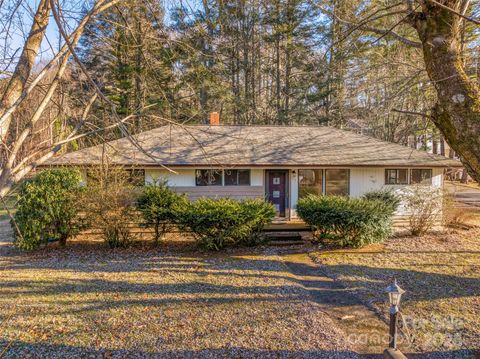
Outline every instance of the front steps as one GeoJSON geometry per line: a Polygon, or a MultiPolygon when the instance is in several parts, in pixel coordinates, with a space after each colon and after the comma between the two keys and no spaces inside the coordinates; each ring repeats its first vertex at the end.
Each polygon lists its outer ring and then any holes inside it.
{"type": "Polygon", "coordinates": [[[302,235],[298,232],[276,231],[270,231],[265,233],[266,238],[269,239],[269,244],[272,245],[282,246],[295,245],[303,244],[304,242],[302,238],[302,235]]]}

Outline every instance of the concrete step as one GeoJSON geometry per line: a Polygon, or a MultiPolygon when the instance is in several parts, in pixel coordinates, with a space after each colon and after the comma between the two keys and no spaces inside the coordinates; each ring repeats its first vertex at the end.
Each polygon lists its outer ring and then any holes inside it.
{"type": "Polygon", "coordinates": [[[298,232],[287,232],[283,231],[279,232],[275,231],[276,232],[271,231],[273,232],[269,232],[265,233],[265,236],[272,241],[289,241],[302,242],[302,237],[300,233],[298,232]]]}
{"type": "Polygon", "coordinates": [[[301,245],[305,242],[297,240],[286,241],[288,240],[273,240],[268,243],[271,246],[288,246],[297,245],[301,245]]]}

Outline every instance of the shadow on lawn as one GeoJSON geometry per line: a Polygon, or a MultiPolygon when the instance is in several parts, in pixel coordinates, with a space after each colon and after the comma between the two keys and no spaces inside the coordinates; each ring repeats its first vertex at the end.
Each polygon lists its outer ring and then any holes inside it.
{"type": "Polygon", "coordinates": [[[407,290],[408,294],[405,299],[409,301],[418,301],[476,296],[480,296],[480,278],[476,278],[440,273],[433,273],[407,269],[370,267],[362,265],[340,265],[330,265],[327,269],[337,274],[340,273],[349,276],[353,275],[363,279],[353,280],[346,278],[342,278],[342,280],[348,288],[355,288],[355,290],[361,290],[364,288],[379,284],[383,290],[384,283],[388,282],[394,278],[398,280],[403,289],[407,290]]]}
{"type": "MultiPolygon", "coordinates": [[[[78,357],[101,358],[197,358],[271,358],[279,359],[282,358],[314,358],[337,359],[358,358],[367,359],[382,358],[382,355],[362,354],[358,354],[352,351],[335,351],[318,349],[293,351],[289,350],[277,350],[255,349],[240,347],[233,347],[217,349],[189,350],[163,350],[160,348],[154,351],[146,351],[123,349],[91,348],[39,342],[35,343],[30,343],[18,341],[8,342],[4,340],[0,339],[0,351],[8,348],[3,354],[2,358],[32,357],[37,358],[56,358],[60,357],[71,358],[78,357]]],[[[422,359],[437,358],[456,359],[479,358],[476,354],[463,350],[456,351],[446,351],[430,352],[419,354],[413,354],[407,353],[408,358],[422,359]]]]}
{"type": "MultiPolygon", "coordinates": [[[[8,280],[2,281],[1,293],[3,289],[18,288],[15,294],[66,294],[75,292],[84,293],[129,293],[141,294],[145,293],[200,294],[257,294],[272,295],[282,291],[289,292],[290,286],[243,286],[225,284],[217,285],[203,281],[201,277],[216,276],[227,276],[232,278],[232,284],[236,278],[249,278],[261,280],[267,278],[280,279],[292,282],[300,282],[285,272],[289,271],[275,258],[259,259],[255,257],[240,257],[236,254],[216,253],[211,257],[202,254],[174,255],[153,250],[145,251],[136,249],[115,251],[72,251],[68,249],[37,253],[32,256],[24,255],[12,257],[12,261],[5,261],[2,266],[4,270],[20,270],[42,269],[80,273],[121,273],[148,272],[167,277],[171,275],[182,274],[192,275],[193,281],[170,283],[141,283],[122,281],[112,281],[98,278],[86,279],[70,279],[62,281],[37,280],[33,281],[24,280],[20,281],[8,280]]],[[[332,288],[330,281],[325,281],[323,270],[357,276],[362,279],[342,279],[346,288],[352,288],[356,291],[375,285],[385,286],[394,277],[398,279],[402,286],[409,292],[407,300],[414,301],[455,298],[470,296],[480,296],[480,279],[440,273],[425,272],[407,269],[370,267],[362,265],[334,265],[326,267],[314,267],[320,277],[311,276],[312,267],[301,263],[294,263],[299,273],[309,273],[309,283],[300,283],[309,287],[315,287],[328,293],[332,288]],[[409,290],[409,284],[417,286],[421,283],[430,290],[409,290]]],[[[342,303],[331,303],[337,305],[342,303]]]]}

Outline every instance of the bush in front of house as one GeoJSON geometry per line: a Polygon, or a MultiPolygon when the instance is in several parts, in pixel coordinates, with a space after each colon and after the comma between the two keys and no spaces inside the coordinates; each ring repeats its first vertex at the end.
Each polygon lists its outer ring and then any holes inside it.
{"type": "Polygon", "coordinates": [[[343,247],[359,247],[368,244],[383,241],[391,234],[392,218],[394,211],[391,205],[377,199],[373,200],[362,198],[350,198],[342,196],[321,196],[311,195],[299,200],[297,208],[297,213],[307,224],[311,226],[319,239],[328,239],[333,241],[343,247]]]}
{"type": "Polygon", "coordinates": [[[154,240],[156,245],[167,231],[168,225],[175,224],[177,221],[178,213],[182,212],[187,204],[188,201],[185,195],[180,195],[167,188],[166,184],[164,181],[145,186],[137,201],[137,207],[143,218],[142,226],[148,228],[154,228],[154,240]]]}
{"type": "Polygon", "coordinates": [[[409,227],[411,234],[415,236],[419,236],[424,234],[433,229],[436,223],[440,222],[442,218],[443,196],[441,189],[430,186],[420,185],[412,185],[404,190],[402,198],[406,212],[408,213],[409,227]]]}
{"type": "Polygon", "coordinates": [[[68,238],[78,233],[81,228],[81,222],[78,216],[79,204],[78,197],[83,189],[80,184],[81,178],[78,171],[70,169],[52,169],[42,171],[31,179],[24,182],[20,187],[18,195],[17,211],[11,224],[14,232],[14,244],[18,247],[25,250],[32,250],[51,241],[58,241],[64,246],[68,238]]]}
{"type": "Polygon", "coordinates": [[[391,191],[387,190],[375,190],[366,193],[361,197],[367,200],[378,200],[383,202],[388,205],[392,208],[394,212],[396,211],[400,203],[400,197],[391,191]]]}
{"type": "Polygon", "coordinates": [[[82,208],[85,212],[86,219],[90,227],[100,230],[102,236],[105,242],[110,248],[127,247],[134,241],[136,233],[132,232],[132,228],[138,221],[138,215],[135,205],[138,195],[138,188],[131,182],[128,174],[124,169],[111,166],[107,163],[97,168],[92,168],[88,173],[88,180],[87,189],[82,199],[82,208]]]}
{"type": "Polygon", "coordinates": [[[211,250],[219,250],[228,246],[239,245],[252,245],[258,243],[261,239],[261,234],[264,226],[274,218],[275,212],[273,205],[262,200],[248,200],[238,201],[227,198],[218,199],[202,198],[185,207],[177,218],[178,223],[183,230],[190,230],[200,245],[205,248],[211,250]]]}

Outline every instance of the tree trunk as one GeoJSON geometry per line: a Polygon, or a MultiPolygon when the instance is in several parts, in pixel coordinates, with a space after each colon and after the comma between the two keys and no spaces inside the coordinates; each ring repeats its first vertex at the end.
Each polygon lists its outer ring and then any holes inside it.
{"type": "Polygon", "coordinates": [[[438,139],[437,135],[434,130],[434,132],[432,132],[432,153],[434,154],[438,154],[438,139]]]}
{"type": "MultiPolygon", "coordinates": [[[[437,102],[432,111],[432,120],[441,132],[452,149],[460,155],[462,163],[475,181],[480,182],[480,92],[477,84],[469,79],[465,72],[461,54],[461,26],[463,19],[457,15],[430,2],[422,2],[422,12],[412,15],[411,21],[418,34],[421,41],[427,73],[437,92],[437,102]]],[[[458,10],[457,1],[453,0],[443,1],[444,6],[458,10]]]]}
{"type": "Polygon", "coordinates": [[[277,0],[276,4],[275,21],[276,21],[275,26],[275,77],[276,89],[275,93],[276,99],[276,124],[281,124],[283,119],[282,117],[281,104],[280,99],[281,101],[281,84],[280,61],[280,5],[278,0],[277,0]]]}
{"type": "MultiPolygon", "coordinates": [[[[135,129],[138,133],[143,129],[141,109],[145,107],[145,93],[143,73],[144,71],[143,56],[144,40],[144,33],[142,27],[142,19],[140,19],[136,16],[134,16],[135,24],[135,44],[136,48],[135,53],[135,75],[134,79],[135,87],[135,108],[134,110],[136,115],[135,118],[135,129]]],[[[137,8],[139,12],[143,10],[141,8],[137,8]]]]}
{"type": "Polygon", "coordinates": [[[12,118],[11,114],[4,117],[6,111],[10,107],[19,99],[24,89],[31,74],[32,68],[34,64],[49,21],[50,9],[50,0],[41,0],[34,17],[30,32],[24,46],[14,72],[4,92],[0,102],[0,117],[3,117],[0,121],[0,142],[6,139],[12,118]]]}

